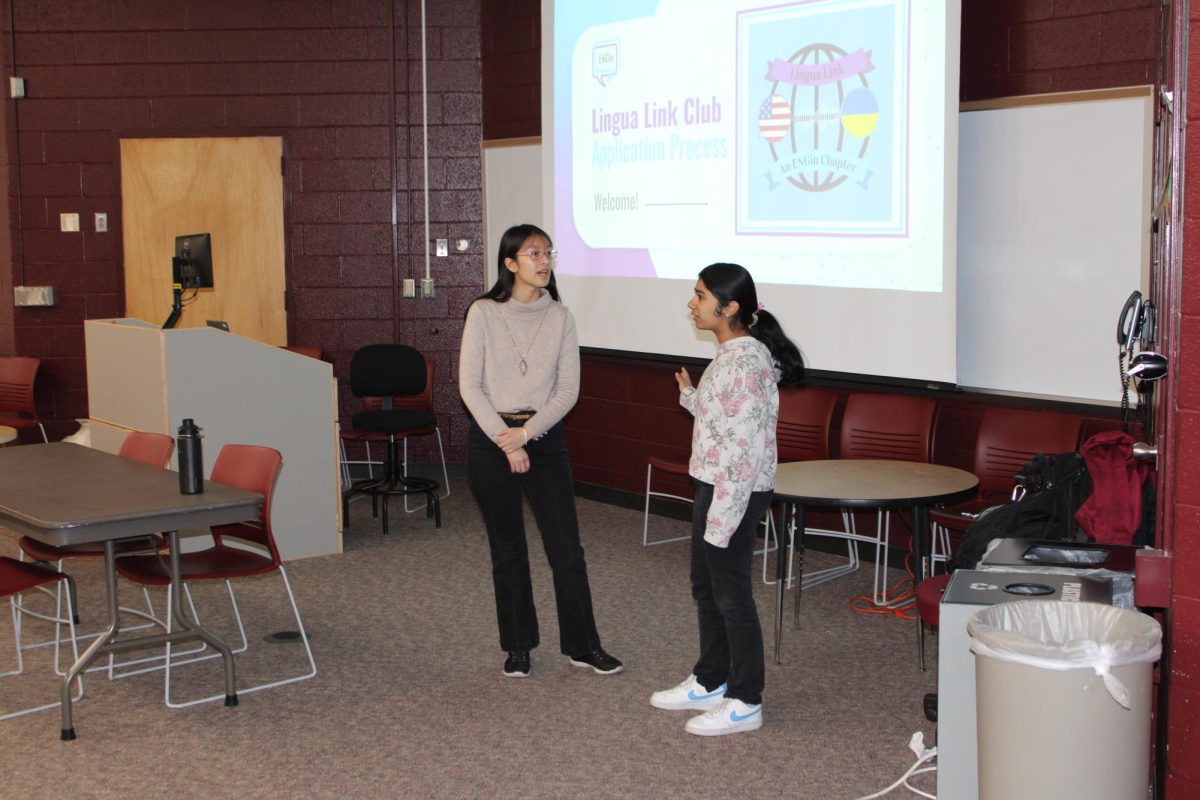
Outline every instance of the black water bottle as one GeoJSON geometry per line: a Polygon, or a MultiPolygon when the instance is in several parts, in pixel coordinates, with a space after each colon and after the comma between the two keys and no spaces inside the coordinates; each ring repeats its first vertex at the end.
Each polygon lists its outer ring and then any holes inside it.
{"type": "Polygon", "coordinates": [[[185,418],[178,430],[177,444],[180,490],[182,494],[198,494],[203,492],[203,465],[200,430],[191,418],[185,418]]]}

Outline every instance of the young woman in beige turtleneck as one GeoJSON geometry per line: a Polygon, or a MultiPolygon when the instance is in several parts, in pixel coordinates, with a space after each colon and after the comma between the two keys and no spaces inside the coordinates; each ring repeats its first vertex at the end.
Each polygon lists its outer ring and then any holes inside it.
{"type": "Polygon", "coordinates": [[[507,652],[504,675],[527,678],[531,670],[530,651],[539,645],[537,616],[533,601],[521,494],[528,497],[554,577],[561,650],[575,666],[588,667],[603,675],[621,672],[623,664],[603,650],[596,628],[583,548],[580,542],[570,465],[561,420],[577,401],[579,382],[579,352],[573,316],[559,300],[553,273],[555,252],[547,233],[529,224],[511,227],[500,240],[497,283],[468,308],[459,365],[460,393],[472,417],[468,446],[468,478],[486,524],[490,548],[501,648],[507,652]]]}

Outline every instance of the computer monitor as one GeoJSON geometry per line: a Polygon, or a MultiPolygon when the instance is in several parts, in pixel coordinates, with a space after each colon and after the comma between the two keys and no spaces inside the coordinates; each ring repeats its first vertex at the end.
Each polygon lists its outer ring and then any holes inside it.
{"type": "Polygon", "coordinates": [[[204,233],[176,236],[175,245],[175,256],[173,260],[173,282],[184,288],[213,288],[213,277],[210,234],[204,233]]]}

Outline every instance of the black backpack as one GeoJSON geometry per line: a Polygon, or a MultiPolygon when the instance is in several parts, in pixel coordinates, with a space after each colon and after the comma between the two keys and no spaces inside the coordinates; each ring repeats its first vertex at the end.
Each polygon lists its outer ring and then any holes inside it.
{"type": "Polygon", "coordinates": [[[1075,513],[1091,493],[1092,483],[1082,456],[1076,452],[1051,455],[1039,454],[1025,464],[1016,477],[1018,500],[985,510],[967,530],[961,545],[951,561],[950,568],[975,568],[992,540],[999,538],[1024,538],[1065,541],[1084,541],[1088,539],[1074,520],[1075,513]]]}

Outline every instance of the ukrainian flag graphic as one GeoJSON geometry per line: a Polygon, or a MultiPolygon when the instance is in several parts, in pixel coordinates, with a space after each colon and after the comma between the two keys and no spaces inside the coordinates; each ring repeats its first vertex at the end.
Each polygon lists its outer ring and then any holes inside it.
{"type": "Polygon", "coordinates": [[[865,88],[861,88],[853,91],[846,96],[841,109],[841,119],[844,129],[854,137],[864,138],[871,134],[877,126],[879,114],[878,103],[873,93],[865,88]]]}

